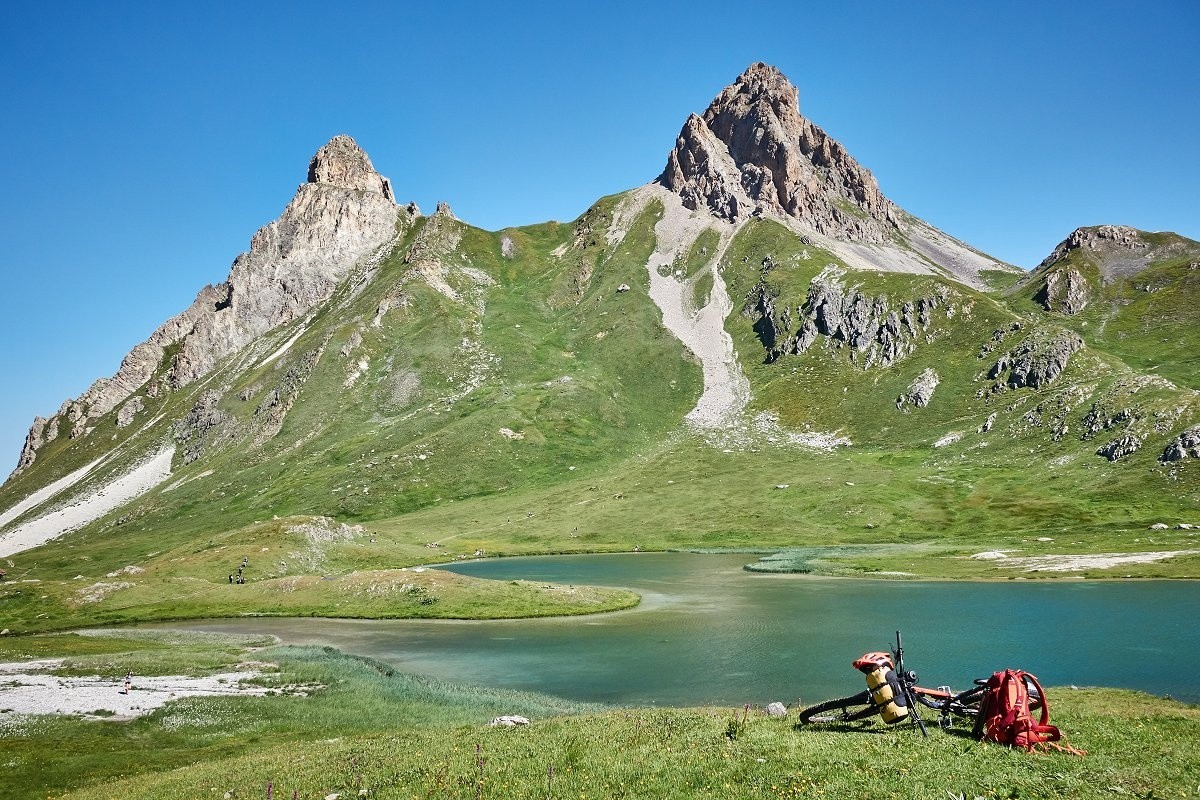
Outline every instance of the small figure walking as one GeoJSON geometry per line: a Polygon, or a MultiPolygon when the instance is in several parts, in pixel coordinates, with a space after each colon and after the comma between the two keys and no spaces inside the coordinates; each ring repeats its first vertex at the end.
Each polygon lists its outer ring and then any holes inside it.
{"type": "Polygon", "coordinates": [[[228,575],[228,581],[231,586],[234,582],[234,577],[232,573],[228,575]]]}
{"type": "Polygon", "coordinates": [[[127,695],[130,693],[132,686],[132,672],[128,670],[124,678],[124,684],[123,693],[127,695]]]}

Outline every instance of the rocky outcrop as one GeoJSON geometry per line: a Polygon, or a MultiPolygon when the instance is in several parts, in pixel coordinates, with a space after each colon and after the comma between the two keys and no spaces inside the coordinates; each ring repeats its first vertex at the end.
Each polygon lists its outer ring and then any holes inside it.
{"type": "Polygon", "coordinates": [[[756,62],[714,100],[702,116],[691,115],[683,126],[658,182],[679,195],[688,209],[706,209],[720,218],[737,221],[765,209],[800,220],[820,233],[856,242],[888,243],[898,226],[898,209],[882,195],[873,176],[850,156],[843,146],[798,113],[798,92],[775,67],[756,62]]]}
{"type": "Polygon", "coordinates": [[[759,282],[750,293],[743,307],[743,314],[751,319],[753,327],[766,352],[764,361],[771,363],[785,355],[802,354],[823,336],[837,346],[850,346],[852,361],[862,366],[889,366],[914,351],[917,342],[930,328],[935,310],[947,305],[954,292],[943,284],[929,295],[893,303],[886,295],[870,296],[855,288],[847,288],[842,280],[844,271],[829,267],[810,282],[805,302],[794,309],[780,305],[765,280],[759,282]]]}
{"type": "Polygon", "coordinates": [[[1096,454],[1112,462],[1136,452],[1141,446],[1143,442],[1140,438],[1132,434],[1125,434],[1109,442],[1097,449],[1096,454]]]}
{"type": "Polygon", "coordinates": [[[203,392],[188,414],[176,422],[172,430],[173,437],[182,455],[182,464],[187,465],[198,459],[213,445],[231,440],[236,434],[237,423],[235,417],[218,407],[222,396],[218,390],[208,390],[203,392]]]}
{"type": "Polygon", "coordinates": [[[1127,407],[1113,408],[1107,399],[1095,400],[1091,407],[1082,420],[1081,440],[1088,441],[1102,431],[1118,428],[1126,428],[1140,420],[1142,415],[1139,409],[1127,407]]]}
{"type": "Polygon", "coordinates": [[[1097,271],[1101,283],[1106,284],[1118,279],[1135,275],[1150,265],[1171,259],[1200,256],[1200,243],[1175,234],[1165,233],[1148,233],[1131,227],[1114,225],[1079,227],[1053,249],[1050,255],[1031,273],[1031,277],[1042,275],[1065,263],[1076,267],[1085,262],[1097,271]]]}
{"type": "Polygon", "coordinates": [[[1041,304],[1046,310],[1071,315],[1077,314],[1087,306],[1091,293],[1087,281],[1075,268],[1051,271],[1047,276],[1045,284],[1034,296],[1035,301],[1041,304]]]}
{"type": "Polygon", "coordinates": [[[896,406],[898,410],[904,410],[906,405],[910,405],[922,408],[929,404],[940,381],[940,376],[931,368],[926,368],[909,386],[906,392],[897,398],[896,406]]]}
{"type": "Polygon", "coordinates": [[[46,430],[47,420],[40,416],[36,416],[27,435],[16,468],[12,474],[17,474],[33,463],[37,452],[48,440],[43,436],[46,430]]]}
{"type": "Polygon", "coordinates": [[[1025,387],[1039,389],[1053,382],[1063,373],[1072,355],[1083,347],[1083,341],[1077,333],[1063,329],[1052,329],[1035,332],[999,358],[987,374],[987,378],[998,379],[999,383],[1013,389],[1025,387]]]}
{"type": "Polygon", "coordinates": [[[120,409],[117,416],[116,424],[118,428],[124,428],[131,424],[137,414],[144,410],[144,399],[139,395],[135,395],[128,400],[120,409]]]}
{"type": "MultiPolygon", "coordinates": [[[[181,388],[211,371],[221,359],[278,326],[297,319],[328,298],[357,262],[396,238],[398,221],[410,219],[395,204],[389,181],[375,171],[368,157],[349,136],[337,136],[317,152],[310,163],[307,184],[302,184],[280,218],[259,230],[252,239],[250,251],[236,257],[226,283],[203,288],[189,309],[167,321],[127,355],[115,376],[97,380],[81,397],[65,402],[50,422],[67,421],[72,438],[85,434],[98,418],[111,411],[142,386],[153,384],[155,397],[165,389],[181,388]]],[[[28,438],[14,475],[26,469],[36,457],[38,435],[28,438]]]]}
{"type": "Polygon", "coordinates": [[[1200,424],[1187,429],[1181,433],[1166,447],[1159,460],[1165,463],[1177,461],[1188,458],[1200,458],[1200,424]]]}
{"type": "Polygon", "coordinates": [[[278,384],[266,393],[255,409],[254,418],[260,427],[253,440],[254,445],[258,446],[275,437],[282,428],[285,418],[297,400],[303,387],[310,377],[320,360],[328,343],[328,338],[316,348],[305,353],[290,366],[278,384]]]}

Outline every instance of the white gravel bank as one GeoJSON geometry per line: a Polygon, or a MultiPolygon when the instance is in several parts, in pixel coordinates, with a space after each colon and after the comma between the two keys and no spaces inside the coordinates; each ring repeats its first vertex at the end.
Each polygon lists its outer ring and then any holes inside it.
{"type": "MultiPolygon", "coordinates": [[[[98,490],[77,499],[69,505],[22,524],[0,536],[0,557],[8,556],[40,545],[85,525],[119,507],[163,482],[171,475],[171,463],[176,447],[171,445],[98,490]]],[[[80,474],[71,483],[78,481],[84,475],[80,474]]],[[[91,470],[92,464],[80,471],[91,470]]]]}
{"type": "Polygon", "coordinates": [[[149,713],[172,701],[192,696],[261,696],[272,690],[265,687],[250,685],[243,682],[262,676],[258,671],[237,671],[202,677],[172,676],[134,677],[128,695],[124,691],[123,678],[114,679],[97,676],[61,677],[45,672],[60,666],[61,659],[23,662],[0,663],[0,720],[7,714],[32,715],[93,715],[97,710],[104,719],[129,719],[149,713]]]}

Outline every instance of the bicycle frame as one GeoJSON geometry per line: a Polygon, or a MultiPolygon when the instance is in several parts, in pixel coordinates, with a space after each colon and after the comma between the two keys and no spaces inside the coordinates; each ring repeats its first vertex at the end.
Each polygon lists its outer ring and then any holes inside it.
{"type": "MultiPolygon", "coordinates": [[[[919,711],[920,704],[939,712],[938,722],[941,727],[950,727],[954,715],[978,720],[980,703],[985,693],[984,681],[977,680],[971,689],[956,693],[948,687],[929,688],[918,686],[917,675],[905,667],[901,633],[896,631],[896,647],[891,652],[898,692],[903,698],[913,720],[926,737],[928,733],[919,711]]],[[[852,696],[824,702],[800,711],[801,722],[854,722],[868,719],[880,713],[881,708],[875,705],[869,690],[852,696]]]]}

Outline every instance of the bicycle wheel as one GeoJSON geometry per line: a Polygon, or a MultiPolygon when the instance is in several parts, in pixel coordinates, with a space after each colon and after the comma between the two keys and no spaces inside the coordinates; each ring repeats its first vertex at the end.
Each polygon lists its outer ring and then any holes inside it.
{"type": "Polygon", "coordinates": [[[979,717],[983,700],[986,694],[986,689],[980,688],[975,688],[960,693],[951,698],[946,706],[946,710],[951,714],[974,719],[979,717]]]}
{"type": "Polygon", "coordinates": [[[879,709],[871,703],[869,691],[864,691],[856,695],[827,701],[807,708],[800,712],[799,718],[802,723],[813,724],[848,722],[863,720],[879,713],[879,709]]]}

